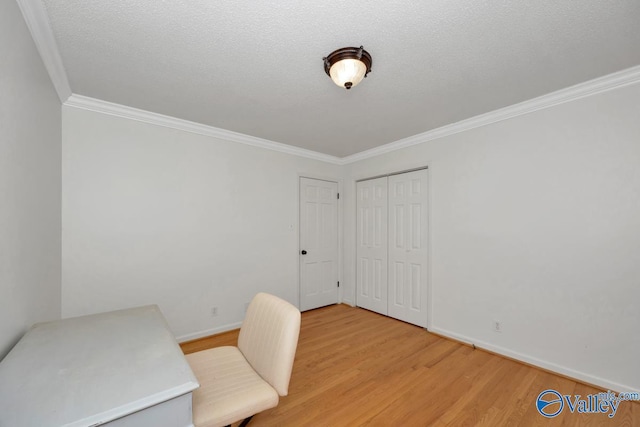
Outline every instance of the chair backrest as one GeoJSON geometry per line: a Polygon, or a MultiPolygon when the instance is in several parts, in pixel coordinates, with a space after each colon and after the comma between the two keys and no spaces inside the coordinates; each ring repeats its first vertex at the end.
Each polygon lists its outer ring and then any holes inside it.
{"type": "Polygon", "coordinates": [[[254,297],[249,306],[239,334],[238,347],[255,371],[277,391],[280,396],[287,396],[288,388],[299,335],[301,314],[298,309],[291,304],[275,296],[264,293],[259,293],[254,297]]]}

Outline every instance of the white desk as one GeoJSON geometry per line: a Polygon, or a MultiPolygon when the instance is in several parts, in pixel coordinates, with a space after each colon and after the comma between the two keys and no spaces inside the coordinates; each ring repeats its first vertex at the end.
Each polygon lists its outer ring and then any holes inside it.
{"type": "Polygon", "coordinates": [[[199,385],[157,306],[146,306],[138,308],[67,319],[34,325],[0,363],[0,427],[96,426],[108,423],[109,427],[184,427],[192,425],[191,394],[199,385]]]}

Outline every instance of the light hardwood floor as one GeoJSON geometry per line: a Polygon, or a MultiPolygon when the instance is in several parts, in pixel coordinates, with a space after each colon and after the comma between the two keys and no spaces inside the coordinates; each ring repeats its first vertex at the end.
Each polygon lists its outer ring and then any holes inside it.
{"type": "MultiPolygon", "coordinates": [[[[602,391],[575,381],[428,333],[424,329],[364,310],[343,305],[335,305],[303,313],[300,337],[288,396],[281,398],[278,407],[256,415],[249,426],[476,426],[640,426],[640,404],[622,401],[613,420],[602,414],[572,414],[565,408],[557,418],[547,419],[538,414],[534,404],[538,394],[545,389],[554,389],[563,394],[578,394],[584,396],[602,391]]],[[[236,344],[238,330],[182,344],[183,352],[189,353],[217,346],[236,344]]]]}

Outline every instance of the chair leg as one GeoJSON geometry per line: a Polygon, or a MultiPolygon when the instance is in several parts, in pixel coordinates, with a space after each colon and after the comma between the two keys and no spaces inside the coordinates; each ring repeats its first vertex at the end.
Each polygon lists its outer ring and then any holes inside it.
{"type": "Polygon", "coordinates": [[[253,417],[253,415],[243,420],[239,426],[240,427],[244,427],[250,422],[253,417]]]}

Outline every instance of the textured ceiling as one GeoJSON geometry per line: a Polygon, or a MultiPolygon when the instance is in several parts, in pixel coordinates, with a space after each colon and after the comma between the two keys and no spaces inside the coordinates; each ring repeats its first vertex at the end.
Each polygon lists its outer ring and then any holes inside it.
{"type": "Polygon", "coordinates": [[[640,0],[545,0],[508,2],[468,0],[403,1],[391,0],[382,2],[329,0],[322,1],[154,0],[44,0],[73,93],[130,106],[341,157],[369,149],[541,95],[606,74],[640,64],[640,0]],[[372,74],[351,92],[335,86],[323,71],[322,57],[339,47],[364,45],[373,57],[372,74]]]}

